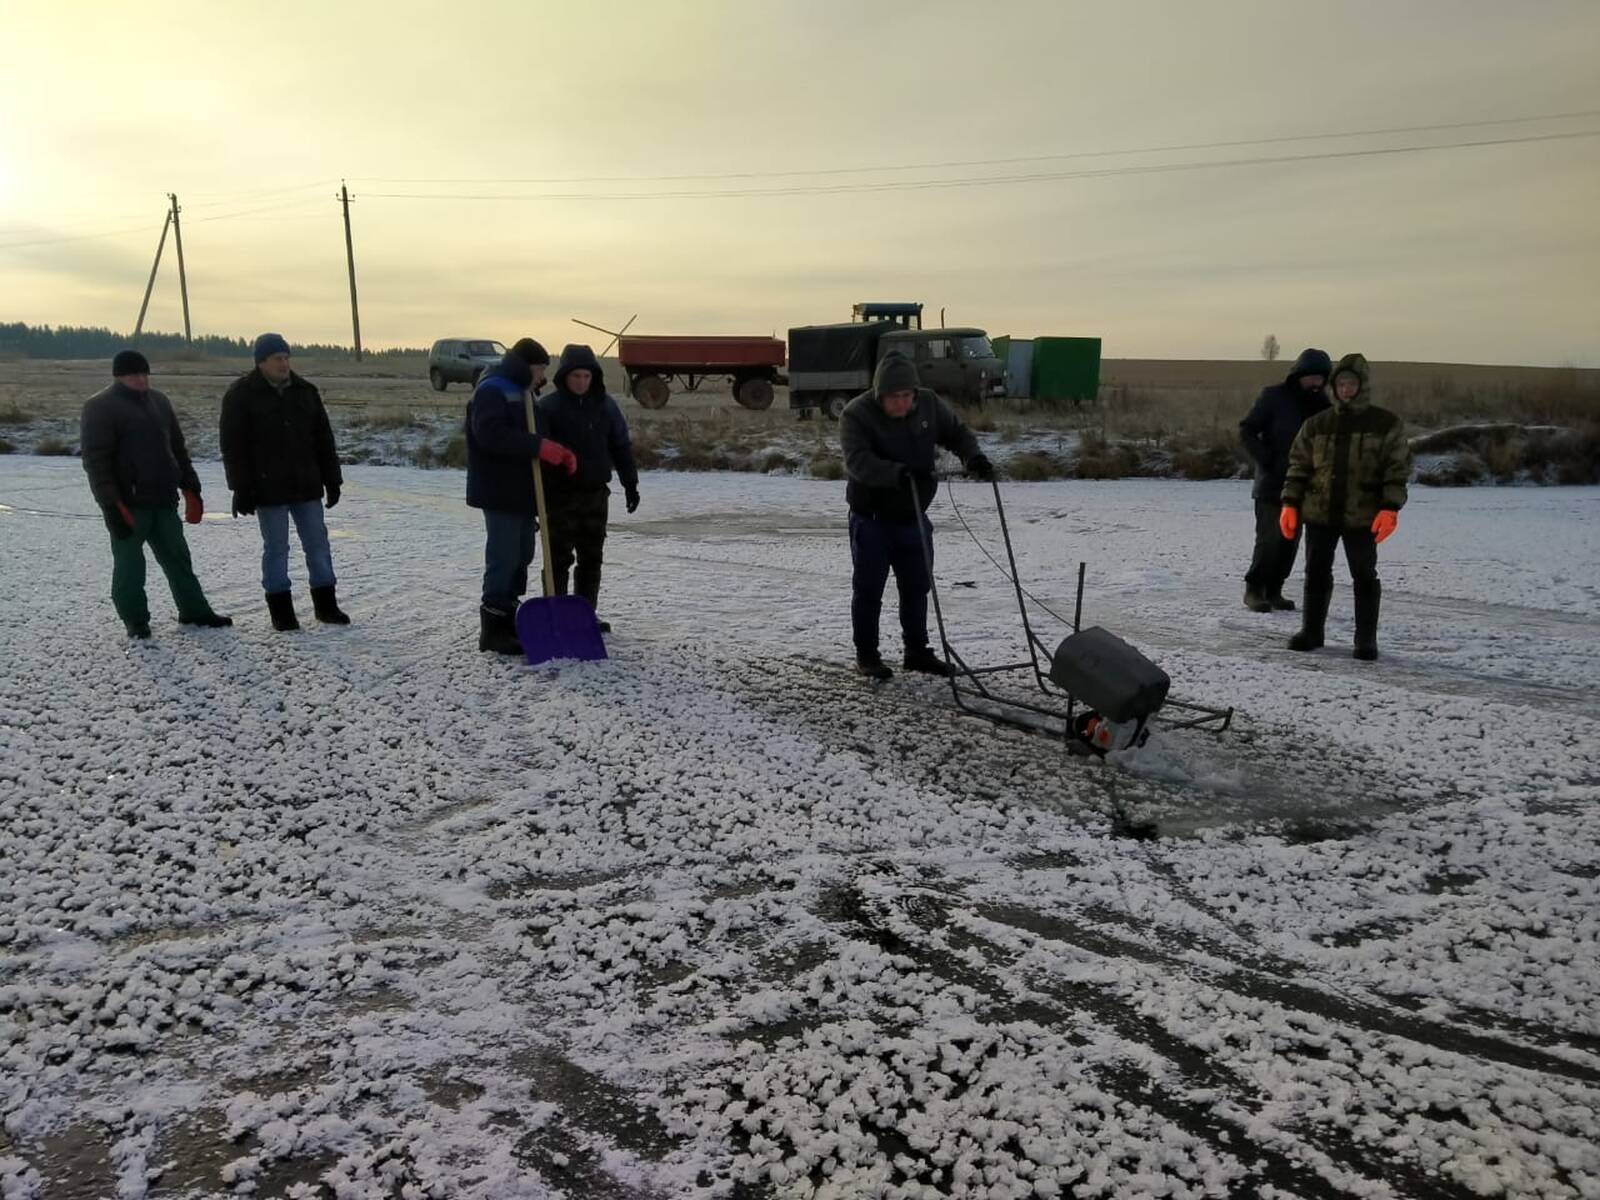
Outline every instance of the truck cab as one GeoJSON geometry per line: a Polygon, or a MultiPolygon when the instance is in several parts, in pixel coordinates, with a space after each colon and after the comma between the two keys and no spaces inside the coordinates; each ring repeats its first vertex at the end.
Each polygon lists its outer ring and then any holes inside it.
{"type": "Polygon", "coordinates": [[[908,329],[887,333],[880,337],[877,358],[895,351],[915,363],[922,384],[956,404],[973,405],[1004,396],[1006,391],[1005,369],[983,329],[972,327],[951,327],[931,330],[908,329]]]}

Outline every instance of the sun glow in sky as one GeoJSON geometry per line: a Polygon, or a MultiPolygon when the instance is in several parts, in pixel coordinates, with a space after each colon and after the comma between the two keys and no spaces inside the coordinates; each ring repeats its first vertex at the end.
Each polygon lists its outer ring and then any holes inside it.
{"type": "MultiPolygon", "coordinates": [[[[420,345],[446,333],[566,341],[574,317],[651,332],[761,333],[846,317],[857,299],[915,299],[995,333],[1102,335],[1108,356],[1250,358],[1270,331],[1289,349],[1309,343],[1385,358],[1600,365],[1600,133],[1600,6],[1589,0],[1523,6],[1441,0],[1327,3],[1013,0],[862,5],[844,0],[669,0],[426,4],[373,0],[145,4],[9,0],[0,86],[0,319],[132,328],[170,191],[179,194],[196,331],[239,334],[275,327],[299,341],[350,339],[339,180],[349,179],[365,342],[420,345]],[[1415,146],[1497,142],[1421,153],[1415,146]]],[[[181,328],[174,264],[166,260],[152,301],[150,325],[181,328]]]]}

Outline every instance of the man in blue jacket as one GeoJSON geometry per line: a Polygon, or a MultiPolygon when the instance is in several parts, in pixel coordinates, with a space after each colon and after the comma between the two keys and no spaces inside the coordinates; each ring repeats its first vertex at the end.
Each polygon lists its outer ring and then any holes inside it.
{"type": "MultiPolygon", "coordinates": [[[[546,433],[571,447],[577,458],[576,472],[551,480],[547,496],[550,541],[557,594],[567,594],[569,569],[573,569],[573,589],[597,608],[609,508],[609,484],[614,470],[624,487],[627,511],[632,514],[639,506],[638,475],[625,418],[615,400],[606,392],[600,364],[589,345],[573,344],[564,347],[554,377],[554,390],[539,401],[540,422],[546,433]]],[[[608,622],[599,621],[601,631],[610,631],[608,622]]]]}
{"type": "Polygon", "coordinates": [[[1283,538],[1278,528],[1280,501],[1291,448],[1304,421],[1329,407],[1326,388],[1332,364],[1327,352],[1310,347],[1301,353],[1284,382],[1264,389],[1240,426],[1242,443],[1257,467],[1252,495],[1255,509],[1255,544],[1251,563],[1245,577],[1244,605],[1252,611],[1294,610],[1294,603],[1283,596],[1283,587],[1293,569],[1300,541],[1298,528],[1292,540],[1283,538]]]}
{"type": "Polygon", "coordinates": [[[527,427],[526,395],[541,388],[550,357],[538,341],[523,337],[498,363],[481,376],[470,401],[465,428],[468,456],[466,503],[483,511],[486,530],[485,557],[480,614],[479,651],[518,654],[523,652],[515,631],[515,613],[527,588],[528,567],[534,557],[537,526],[532,464],[536,459],[571,472],[577,465],[571,450],[527,427]]]}

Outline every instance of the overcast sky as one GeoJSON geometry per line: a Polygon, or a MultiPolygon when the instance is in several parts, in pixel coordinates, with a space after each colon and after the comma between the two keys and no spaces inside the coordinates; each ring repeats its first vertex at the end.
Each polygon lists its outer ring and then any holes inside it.
{"type": "MultiPolygon", "coordinates": [[[[1125,168],[1600,131],[1600,2],[1488,1],[1147,3],[647,0],[421,4],[399,2],[142,4],[7,0],[0,91],[0,319],[132,328],[170,190],[179,194],[195,331],[350,341],[338,179],[349,178],[365,343],[418,345],[452,333],[561,342],[582,335],[570,316],[611,326],[639,312],[638,332],[762,333],[847,317],[857,299],[912,299],[994,333],[1101,335],[1108,357],[1252,357],[1269,331],[1291,352],[1306,342],[1385,359],[1600,365],[1600,137],[1139,174],[1125,168]],[[1589,112],[1559,120],[1135,154],[1095,153],[1589,112]],[[783,189],[786,195],[660,195],[783,189]],[[1066,177],[942,186],[1018,175],[1066,177]]],[[[147,325],[182,329],[170,241],[147,325]]]]}

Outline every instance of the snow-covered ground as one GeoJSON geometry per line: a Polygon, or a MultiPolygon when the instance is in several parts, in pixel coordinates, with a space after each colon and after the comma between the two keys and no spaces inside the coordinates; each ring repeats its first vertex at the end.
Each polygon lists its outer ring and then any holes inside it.
{"type": "MultiPolygon", "coordinates": [[[[1057,744],[958,715],[937,683],[899,678],[873,689],[848,673],[848,572],[841,484],[764,476],[646,475],[638,514],[615,513],[602,608],[617,627],[608,663],[530,669],[475,652],[480,527],[455,472],[356,467],[330,521],[349,628],[271,634],[259,594],[255,523],[228,519],[219,467],[202,465],[211,515],[189,537],[200,577],[235,630],[180,630],[152,563],[153,644],[129,644],[110,609],[107,539],[74,459],[0,459],[0,1196],[10,1197],[1081,1196],[1600,1196],[1600,489],[1419,491],[1383,555],[1382,662],[1349,659],[1349,590],[1341,585],[1323,654],[1286,654],[1293,614],[1250,615],[1238,603],[1250,522],[1247,485],[1149,482],[1007,486],[1023,580],[1047,607],[1069,616],[1077,561],[1089,561],[1087,617],[1131,638],[1173,674],[1175,696],[1238,706],[1229,734],[1166,733],[1126,762],[1068,760],[1057,744]]],[[[987,489],[967,482],[936,502],[938,568],[955,644],[978,663],[1015,659],[1021,638],[987,489]]]]}

